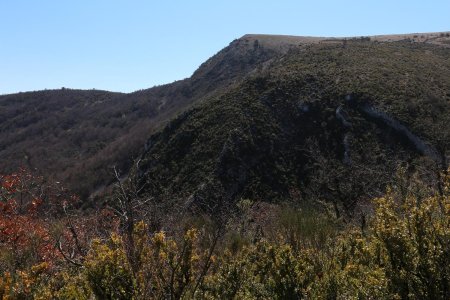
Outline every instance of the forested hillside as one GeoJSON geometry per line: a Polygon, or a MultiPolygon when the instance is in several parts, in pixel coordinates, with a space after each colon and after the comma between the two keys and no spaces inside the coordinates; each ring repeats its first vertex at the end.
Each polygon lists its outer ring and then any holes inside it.
{"type": "Polygon", "coordinates": [[[398,165],[426,166],[434,174],[446,168],[450,138],[450,48],[404,41],[385,43],[374,42],[366,39],[306,45],[293,49],[270,67],[253,75],[224,94],[210,98],[184,113],[150,138],[139,166],[147,184],[146,190],[154,196],[183,202],[190,201],[190,205],[213,206],[223,201],[231,204],[242,198],[270,201],[292,198],[322,198],[335,203],[337,211],[351,213],[359,200],[383,194],[398,165]]]}
{"type": "Polygon", "coordinates": [[[65,183],[85,199],[96,191],[100,191],[113,180],[112,168],[115,166],[126,173],[136,158],[141,154],[146,140],[153,132],[165,125],[168,120],[208,95],[217,94],[234,84],[269,60],[283,53],[287,46],[280,49],[261,47],[251,41],[243,40],[236,40],[203,64],[190,78],[128,94],[122,94],[91,90],[86,91],[66,89],[31,92],[0,96],[0,169],[7,171],[14,171],[21,167],[30,168],[46,176],[65,183]]]}

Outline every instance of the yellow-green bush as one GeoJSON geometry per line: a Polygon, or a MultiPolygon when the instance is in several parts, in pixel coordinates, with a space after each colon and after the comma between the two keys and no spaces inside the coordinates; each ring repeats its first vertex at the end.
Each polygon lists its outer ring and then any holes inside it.
{"type": "Polygon", "coordinates": [[[205,289],[207,298],[220,299],[228,299],[232,298],[241,299],[300,299],[304,294],[309,284],[313,281],[315,273],[314,263],[312,262],[308,251],[299,255],[295,255],[292,249],[289,245],[273,245],[266,241],[263,241],[253,245],[246,247],[236,256],[228,252],[219,260],[217,269],[214,274],[207,278],[205,289]]]}
{"type": "Polygon", "coordinates": [[[323,279],[311,285],[310,295],[314,298],[349,299],[378,299],[382,298],[407,299],[448,299],[450,292],[450,199],[449,195],[427,197],[423,199],[412,194],[408,195],[404,202],[399,201],[394,192],[389,191],[386,196],[376,200],[376,212],[368,234],[364,236],[358,232],[348,232],[335,243],[326,260],[323,279]]]}
{"type": "Polygon", "coordinates": [[[103,243],[98,240],[94,240],[92,244],[92,248],[86,259],[85,266],[86,277],[95,296],[100,299],[131,299],[134,293],[135,286],[132,273],[126,256],[122,241],[120,236],[113,234],[107,243],[103,243]]]}
{"type": "Polygon", "coordinates": [[[328,251],[323,251],[321,255],[322,268],[318,279],[309,287],[308,292],[310,298],[315,299],[381,299],[385,298],[390,294],[387,287],[388,281],[384,269],[378,264],[378,260],[380,253],[380,245],[365,238],[357,231],[347,232],[332,245],[328,251]]]}
{"type": "Polygon", "coordinates": [[[135,227],[133,236],[134,240],[134,253],[127,253],[128,249],[126,243],[120,236],[113,234],[108,242],[95,241],[84,265],[86,278],[95,296],[99,299],[145,299],[162,298],[178,299],[186,297],[193,297],[205,274],[204,265],[208,260],[207,252],[200,248],[197,229],[189,229],[178,243],[173,239],[169,239],[163,232],[155,233],[150,239],[146,224],[140,222],[135,227]],[[131,266],[131,259],[135,265],[134,270],[131,266]]]}
{"type": "Polygon", "coordinates": [[[383,266],[389,280],[390,290],[403,298],[430,299],[446,299],[450,294],[449,286],[450,274],[450,217],[450,202],[449,196],[434,196],[423,199],[409,195],[404,203],[398,204],[391,193],[386,196],[377,200],[377,208],[373,228],[374,237],[381,243],[385,253],[383,266]]]}

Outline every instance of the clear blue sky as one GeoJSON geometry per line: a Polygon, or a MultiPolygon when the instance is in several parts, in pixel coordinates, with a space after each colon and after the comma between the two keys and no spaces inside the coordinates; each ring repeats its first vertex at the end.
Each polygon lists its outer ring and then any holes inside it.
{"type": "Polygon", "coordinates": [[[212,1],[94,0],[0,0],[0,94],[24,91],[63,87],[89,89],[93,88],[127,92],[188,77],[200,64],[234,39],[248,33],[258,33],[321,36],[355,36],[381,34],[442,31],[450,31],[450,1],[416,1],[376,0],[338,1],[286,1],[242,0],[212,1]]]}

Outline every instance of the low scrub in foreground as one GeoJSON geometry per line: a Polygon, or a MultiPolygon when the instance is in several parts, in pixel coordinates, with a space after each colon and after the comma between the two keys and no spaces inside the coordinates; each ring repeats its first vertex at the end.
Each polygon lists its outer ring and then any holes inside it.
{"type": "MultiPolygon", "coordinates": [[[[72,218],[70,211],[64,207],[59,218],[46,217],[40,209],[42,201],[32,200],[29,205],[21,206],[16,196],[26,197],[25,181],[18,177],[4,176],[1,181],[0,248],[0,294],[3,299],[318,299],[448,299],[450,291],[450,189],[448,176],[442,183],[442,189],[434,194],[424,188],[391,188],[385,196],[374,200],[375,213],[361,226],[348,225],[329,229],[326,224],[334,224],[336,220],[327,221],[329,217],[313,211],[316,217],[304,222],[284,210],[274,211],[276,222],[272,223],[270,234],[266,227],[253,230],[243,215],[236,221],[218,225],[211,221],[198,221],[185,222],[172,232],[154,231],[143,221],[132,222],[132,231],[128,234],[121,219],[104,212],[95,219],[91,216],[72,218]],[[13,220],[18,220],[28,226],[22,231],[13,220]],[[18,191],[20,181],[23,189],[18,191]]],[[[252,204],[246,200],[239,203],[242,209],[252,204]]]]}

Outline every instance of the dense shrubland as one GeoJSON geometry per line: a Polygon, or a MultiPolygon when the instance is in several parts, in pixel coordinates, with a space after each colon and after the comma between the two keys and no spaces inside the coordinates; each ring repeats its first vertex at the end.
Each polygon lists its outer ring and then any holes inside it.
{"type": "Polygon", "coordinates": [[[340,218],[307,204],[298,207],[292,204],[277,205],[242,199],[228,215],[177,214],[174,222],[156,225],[149,220],[155,216],[145,206],[152,206],[152,199],[144,199],[136,192],[133,180],[118,181],[116,194],[111,197],[110,206],[101,210],[82,213],[75,209],[77,199],[56,184],[51,184],[22,170],[16,174],[0,176],[0,294],[3,299],[263,299],[448,299],[450,289],[450,176],[443,175],[438,189],[429,186],[416,176],[407,176],[405,172],[398,172],[398,177],[383,196],[373,200],[373,212],[362,222],[340,218]]]}

